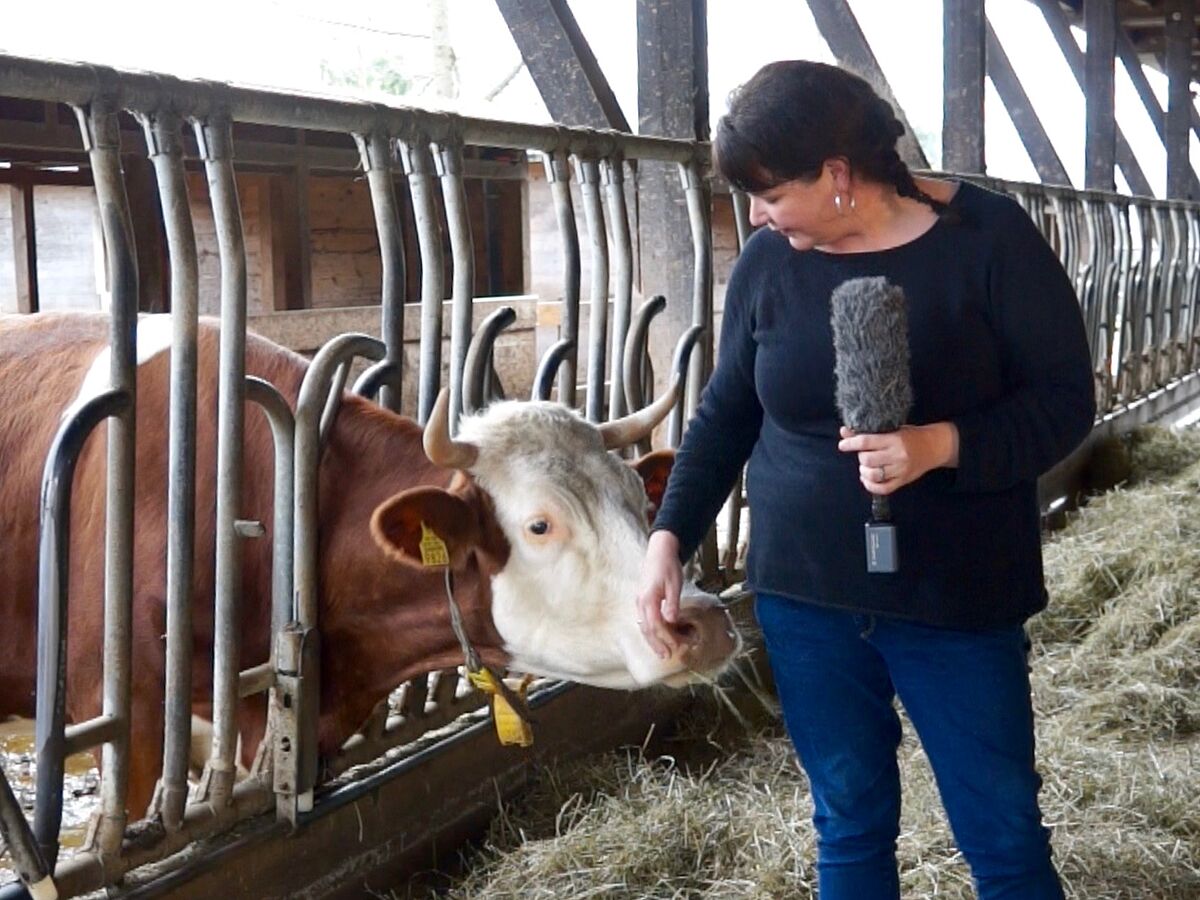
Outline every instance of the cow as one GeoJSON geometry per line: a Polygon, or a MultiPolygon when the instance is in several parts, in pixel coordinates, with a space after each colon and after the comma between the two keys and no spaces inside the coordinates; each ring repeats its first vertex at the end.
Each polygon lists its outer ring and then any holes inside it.
{"type": "MultiPolygon", "coordinates": [[[[319,465],[318,611],[321,631],[319,753],[333,754],[391,690],[408,678],[463,663],[463,652],[451,626],[443,573],[422,566],[419,547],[423,522],[445,540],[465,631],[487,666],[616,688],[683,682],[720,671],[737,651],[740,642],[726,612],[709,595],[693,595],[677,622],[680,650],[664,660],[649,649],[635,620],[636,583],[652,510],[668,474],[672,455],[661,450],[628,464],[608,449],[648,434],[647,416],[598,427],[556,403],[505,401],[461,422],[458,436],[448,434],[444,395],[426,429],[363,398],[346,394],[329,433],[319,465]]],[[[62,415],[107,385],[108,317],[94,312],[0,316],[0,611],[8,639],[0,664],[0,714],[30,715],[34,701],[39,484],[47,452],[62,415]]],[[[169,319],[160,315],[139,321],[133,610],[131,739],[128,808],[139,815],[146,809],[162,766],[168,455],[169,319]]],[[[89,436],[76,468],[71,511],[67,687],[68,717],[80,722],[101,712],[106,428],[89,436]]],[[[198,339],[193,668],[193,711],[211,719],[214,579],[218,326],[202,319],[198,339]]],[[[270,644],[270,539],[247,541],[242,563],[241,668],[266,660],[270,644]]],[[[273,443],[265,415],[248,403],[244,431],[244,486],[238,516],[272,528],[273,443]]],[[[246,373],[270,381],[294,407],[308,363],[303,357],[250,333],[246,346],[246,373]]],[[[237,716],[245,765],[266,731],[265,704],[243,699],[237,716]]]]}

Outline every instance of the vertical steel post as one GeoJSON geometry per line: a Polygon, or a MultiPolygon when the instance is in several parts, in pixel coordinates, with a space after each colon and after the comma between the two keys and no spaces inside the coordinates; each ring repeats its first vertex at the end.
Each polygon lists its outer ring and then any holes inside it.
{"type": "Polygon", "coordinates": [[[216,809],[230,802],[237,764],[237,711],[241,640],[242,538],[237,531],[243,484],[242,460],[245,391],[246,265],[243,230],[232,158],[232,125],[227,113],[219,111],[194,124],[200,155],[204,159],[217,233],[221,274],[221,313],[218,410],[214,669],[213,680],[213,743],[210,761],[207,798],[216,809]]]}
{"type": "MultiPolygon", "coordinates": [[[[391,137],[380,128],[367,135],[354,135],[368,182],[380,248],[382,268],[381,303],[381,335],[388,350],[388,361],[396,364],[397,373],[402,373],[406,272],[406,263],[391,164],[393,155],[391,137]]],[[[402,399],[402,378],[397,377],[392,381],[384,381],[379,394],[379,404],[395,411],[400,411],[402,399]]]]}
{"type": "MultiPolygon", "coordinates": [[[[694,257],[692,324],[703,326],[706,334],[711,335],[713,323],[712,272],[712,240],[710,224],[711,192],[697,161],[679,165],[682,184],[686,195],[688,215],[692,233],[694,257]]],[[[701,352],[692,354],[689,364],[684,419],[690,418],[694,412],[702,389],[712,369],[712,340],[705,340],[701,352]]],[[[671,434],[680,435],[683,422],[675,422],[679,412],[672,412],[671,434]]]]}
{"type": "Polygon", "coordinates": [[[104,744],[102,752],[101,814],[96,843],[102,855],[118,855],[127,819],[126,804],[129,771],[130,697],[131,682],[133,529],[136,422],[136,340],[138,297],[138,278],[129,209],[120,162],[120,136],[116,105],[103,95],[94,98],[89,110],[76,109],[93,173],[106,250],[106,262],[111,290],[110,385],[114,390],[128,392],[132,406],[110,420],[108,432],[103,701],[103,714],[119,722],[116,738],[104,744]]]}
{"type": "Polygon", "coordinates": [[[577,158],[578,177],[591,249],[591,262],[590,309],[585,414],[590,421],[599,422],[604,419],[604,379],[605,375],[608,308],[608,243],[600,191],[600,168],[598,160],[591,158],[577,158]]]}
{"type": "Polygon", "coordinates": [[[553,200],[561,240],[563,257],[563,294],[561,308],[560,338],[572,342],[559,368],[558,401],[572,408],[576,405],[576,375],[578,352],[581,268],[579,241],[570,186],[571,178],[567,152],[560,150],[545,155],[545,169],[553,200]]]}
{"type": "Polygon", "coordinates": [[[1168,78],[1168,101],[1163,130],[1163,137],[1167,158],[1167,197],[1174,199],[1196,199],[1192,194],[1196,182],[1190,159],[1189,148],[1193,102],[1191,91],[1192,73],[1192,46],[1196,35],[1195,18],[1195,0],[1165,0],[1165,67],[1168,78]]]}
{"type": "Polygon", "coordinates": [[[170,389],[167,567],[167,598],[164,761],[158,805],[166,828],[173,831],[180,826],[187,795],[191,732],[193,605],[198,299],[198,262],[184,168],[180,117],[171,110],[163,110],[141,117],[149,153],[155,167],[169,250],[172,329],[170,389]]]}
{"type": "Polygon", "coordinates": [[[618,149],[601,162],[601,173],[605,183],[612,247],[613,312],[611,342],[610,383],[608,416],[610,420],[619,419],[626,412],[623,382],[623,364],[624,346],[632,317],[633,265],[632,242],[624,186],[624,158],[618,149]]]}
{"type": "Polygon", "coordinates": [[[1084,68],[1085,72],[1086,133],[1085,138],[1086,188],[1113,191],[1117,133],[1115,111],[1115,41],[1117,24],[1115,0],[1087,0],[1083,9],[1087,40],[1084,68]]]}
{"type": "Polygon", "coordinates": [[[433,190],[433,162],[427,138],[421,135],[414,135],[397,145],[409,181],[421,261],[421,317],[417,420],[421,425],[426,421],[435,401],[441,382],[441,347],[444,264],[441,234],[433,190]]]}
{"type": "Polygon", "coordinates": [[[463,375],[473,322],[474,270],[474,249],[463,176],[462,142],[458,135],[441,138],[434,146],[436,170],[440,177],[452,258],[452,293],[449,376],[450,398],[450,428],[456,430],[463,403],[463,375]]]}

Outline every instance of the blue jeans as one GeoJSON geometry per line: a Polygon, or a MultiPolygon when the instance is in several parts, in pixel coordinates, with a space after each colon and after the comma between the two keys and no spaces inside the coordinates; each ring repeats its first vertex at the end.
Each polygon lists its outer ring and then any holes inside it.
{"type": "Polygon", "coordinates": [[[899,827],[900,793],[897,754],[902,729],[892,701],[898,694],[928,755],[955,838],[972,871],[980,900],[1061,900],[1063,893],[1051,859],[1048,830],[1042,825],[1037,796],[1042,781],[1035,770],[1033,724],[1027,662],[1028,643],[1022,626],[977,632],[942,629],[894,619],[834,610],[772,594],[758,594],[756,606],[788,731],[811,783],[818,848],[819,893],[822,900],[890,900],[900,897],[895,851],[899,827]]]}

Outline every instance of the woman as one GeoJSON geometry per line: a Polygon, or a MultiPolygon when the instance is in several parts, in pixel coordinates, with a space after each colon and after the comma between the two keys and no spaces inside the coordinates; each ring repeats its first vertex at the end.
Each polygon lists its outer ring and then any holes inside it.
{"type": "Polygon", "coordinates": [[[913,177],[895,151],[903,126],[865,81],[834,66],[795,60],[767,65],[734,95],[713,144],[723,177],[750,196],[750,221],[760,228],[747,243],[728,284],[718,363],[685,436],[648,546],[638,604],[644,636],[661,655],[674,649],[681,561],[693,553],[748,459],[747,488],[754,524],[747,569],[787,727],[812,786],[821,900],[896,898],[899,892],[895,853],[900,803],[896,752],[902,730],[892,700],[902,701],[932,765],[956,840],[972,869],[980,898],[1062,898],[1038,804],[1025,620],[1045,605],[1035,480],[1086,437],[1095,414],[1090,357],[1076,297],[1065,272],[1027,215],[1013,200],[970,184],[913,177]],[[908,425],[890,434],[855,434],[840,426],[836,405],[829,295],[839,283],[861,276],[884,276],[907,294],[913,404],[908,425]],[[899,572],[867,573],[863,543],[871,494],[888,495],[899,543],[899,572]]]}

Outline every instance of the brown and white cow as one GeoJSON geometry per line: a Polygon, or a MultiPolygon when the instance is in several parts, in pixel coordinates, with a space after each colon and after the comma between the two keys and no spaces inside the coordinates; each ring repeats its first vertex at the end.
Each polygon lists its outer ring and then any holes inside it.
{"type": "MultiPolygon", "coordinates": [[[[683,650],[662,660],[648,648],[635,622],[636,579],[647,534],[647,507],[666,479],[670,454],[652,454],[630,467],[608,451],[599,429],[555,404],[505,402],[463,422],[457,439],[431,429],[425,454],[419,425],[359,398],[347,394],[329,436],[319,470],[319,614],[322,633],[320,751],[334,752],[396,684],[412,676],[462,663],[462,652],[450,624],[442,574],[422,568],[415,558],[421,520],[447,537],[466,630],[484,661],[491,666],[618,688],[688,681],[692,674],[718,671],[738,648],[727,614],[705,596],[688,604],[679,624],[683,650]]],[[[57,314],[0,317],[0,615],[7,641],[0,663],[0,714],[31,715],[34,700],[38,499],[42,467],[62,412],[106,384],[108,323],[101,314],[57,314]]],[[[167,519],[168,330],[165,317],[149,317],[139,324],[134,574],[133,697],[129,809],[144,811],[161,767],[167,519]]],[[[105,428],[87,441],[77,468],[72,507],[68,684],[68,715],[79,721],[101,711],[105,428]]],[[[193,704],[198,715],[209,716],[212,685],[213,601],[218,333],[214,323],[204,322],[199,337],[193,704]]],[[[247,542],[243,562],[242,667],[264,661],[269,651],[270,539],[247,542]]],[[[244,445],[246,473],[240,518],[259,520],[271,531],[273,448],[265,416],[248,404],[244,445]]],[[[246,347],[246,374],[267,379],[294,404],[307,364],[303,358],[251,334],[246,347]]],[[[243,752],[251,755],[265,728],[263,702],[248,700],[239,712],[243,752]]]]}

